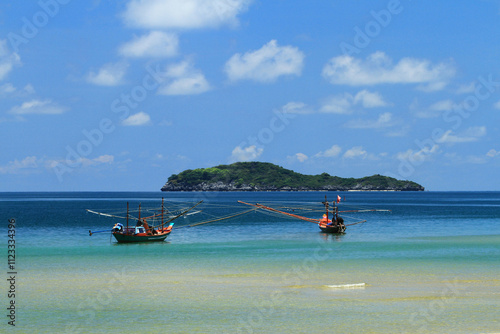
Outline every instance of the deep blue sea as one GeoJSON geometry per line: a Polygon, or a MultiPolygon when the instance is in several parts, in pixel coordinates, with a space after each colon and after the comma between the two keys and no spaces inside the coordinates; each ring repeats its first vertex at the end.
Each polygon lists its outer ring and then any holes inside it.
{"type": "MultiPolygon", "coordinates": [[[[303,333],[389,333],[402,332],[483,333],[500,331],[496,309],[500,303],[500,192],[260,192],[196,193],[126,192],[50,192],[46,193],[0,193],[0,219],[4,219],[3,246],[3,276],[7,276],[8,219],[15,218],[16,330],[22,332],[61,333],[303,333]],[[185,206],[202,199],[201,213],[177,220],[174,229],[165,242],[140,244],[117,244],[108,232],[89,236],[88,230],[108,230],[117,219],[90,214],[86,209],[123,215],[128,201],[131,208],[159,207],[163,196],[166,206],[185,206]],[[391,211],[346,213],[346,220],[367,220],[362,224],[349,226],[343,235],[322,234],[316,225],[308,222],[254,212],[216,223],[190,227],[200,217],[219,217],[248,209],[237,201],[292,206],[320,206],[326,194],[331,200],[341,195],[340,209],[365,208],[387,209],[391,211]]],[[[4,313],[0,331],[13,329],[8,323],[9,283],[4,278],[1,293],[4,313]]],[[[319,212],[310,216],[320,218],[319,212]]]]}

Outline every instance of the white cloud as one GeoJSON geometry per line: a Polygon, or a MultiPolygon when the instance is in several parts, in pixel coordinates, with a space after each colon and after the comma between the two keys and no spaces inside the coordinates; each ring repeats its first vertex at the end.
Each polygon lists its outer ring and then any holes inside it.
{"type": "Polygon", "coordinates": [[[372,108],[388,106],[389,105],[383,98],[379,93],[374,93],[367,90],[363,90],[354,95],[354,96],[348,93],[342,95],[330,97],[330,98],[326,100],[320,109],[320,111],[326,113],[347,114],[352,113],[352,107],[356,105],[361,105],[365,108],[372,108]]]}
{"type": "Polygon", "coordinates": [[[293,163],[297,161],[301,162],[302,163],[310,158],[305,154],[301,153],[296,153],[296,154],[291,156],[287,156],[287,158],[288,162],[293,163]]]}
{"type": "Polygon", "coordinates": [[[324,151],[318,152],[319,153],[315,154],[315,157],[325,157],[327,158],[334,157],[338,156],[341,152],[342,151],[341,147],[337,145],[334,145],[328,149],[324,151]]]}
{"type": "Polygon", "coordinates": [[[83,158],[79,158],[79,160],[77,163],[82,165],[83,167],[87,167],[100,165],[105,164],[112,164],[114,161],[114,156],[110,155],[103,155],[93,159],[83,158]]]}
{"type": "Polygon", "coordinates": [[[158,153],[155,155],[155,159],[158,160],[167,160],[168,158],[169,157],[162,155],[164,154],[158,153]]]}
{"type": "Polygon", "coordinates": [[[114,156],[110,155],[102,155],[97,158],[93,159],[94,162],[99,163],[105,164],[106,163],[113,163],[114,161],[114,156]]]}
{"type": "Polygon", "coordinates": [[[16,91],[17,90],[11,83],[7,83],[0,86],[0,93],[1,95],[5,95],[10,94],[16,91]]]}
{"type": "Polygon", "coordinates": [[[23,89],[23,93],[30,94],[31,94],[35,93],[35,89],[34,88],[31,84],[27,84],[23,89]]]}
{"type": "Polygon", "coordinates": [[[210,27],[218,27],[222,25],[230,25],[234,26],[238,24],[237,16],[247,10],[251,0],[150,0],[131,0],[122,16],[128,25],[141,28],[159,29],[192,29],[210,27]]]}
{"type": "Polygon", "coordinates": [[[146,113],[141,111],[141,112],[135,114],[130,116],[124,120],[122,121],[122,125],[127,126],[139,126],[146,125],[150,124],[151,120],[149,115],[146,113]]]}
{"type": "Polygon", "coordinates": [[[103,86],[115,86],[119,85],[123,83],[123,78],[129,65],[123,62],[119,62],[114,64],[112,63],[105,64],[97,73],[91,71],[87,76],[87,81],[93,84],[103,86]]]}
{"type": "Polygon", "coordinates": [[[98,157],[93,159],[81,157],[75,160],[47,160],[45,163],[46,168],[52,169],[61,164],[67,164],[72,166],[76,166],[76,165],[84,167],[96,166],[106,164],[113,164],[116,158],[112,155],[102,155],[98,157]]]}
{"type": "Polygon", "coordinates": [[[495,103],[494,106],[495,109],[500,109],[500,101],[499,101],[495,103]]]}
{"type": "Polygon", "coordinates": [[[305,104],[301,102],[290,102],[288,103],[282,107],[282,111],[283,113],[294,114],[309,114],[313,112],[314,111],[305,104]]]}
{"type": "Polygon", "coordinates": [[[431,159],[432,155],[439,152],[439,145],[434,144],[431,148],[426,146],[422,148],[422,149],[418,151],[413,151],[411,148],[404,152],[400,152],[396,155],[397,159],[405,161],[409,161],[415,165],[422,163],[431,159]]]}
{"type": "Polygon", "coordinates": [[[320,111],[325,113],[344,114],[348,114],[352,112],[352,95],[346,93],[342,96],[334,96],[327,99],[323,104],[320,109],[320,111]]]}
{"type": "MultiPolygon", "coordinates": [[[[447,100],[442,100],[435,103],[428,107],[424,107],[419,110],[414,112],[415,116],[419,118],[435,118],[440,116],[445,111],[450,111],[460,107],[460,105],[449,99],[445,99],[447,100]]],[[[410,108],[417,109],[416,105],[410,108]]]]}
{"type": "Polygon", "coordinates": [[[258,50],[249,52],[242,55],[238,53],[232,56],[225,64],[225,71],[231,81],[244,80],[254,80],[260,82],[272,82],[282,75],[293,75],[300,76],[303,65],[304,55],[297,47],[289,46],[278,46],[276,40],[272,40],[258,50]]]}
{"type": "Polygon", "coordinates": [[[244,147],[238,146],[233,149],[230,159],[231,162],[240,162],[251,161],[257,159],[263,152],[263,148],[258,148],[254,145],[250,145],[252,146],[244,147]]]}
{"type": "Polygon", "coordinates": [[[367,151],[362,148],[362,146],[357,146],[348,150],[344,153],[343,158],[349,159],[358,158],[358,157],[363,158],[363,159],[367,157],[367,151]]]}
{"type": "Polygon", "coordinates": [[[379,117],[375,120],[353,120],[347,123],[346,124],[345,126],[349,128],[366,129],[375,129],[393,126],[394,125],[394,121],[392,119],[392,115],[390,112],[386,112],[379,115],[379,117]]]}
{"type": "Polygon", "coordinates": [[[449,100],[446,100],[440,101],[430,106],[430,109],[436,111],[448,111],[453,109],[455,105],[455,103],[451,100],[447,99],[449,100]]]}
{"type": "Polygon", "coordinates": [[[11,83],[6,83],[0,86],[0,97],[6,97],[4,96],[23,98],[34,93],[35,91],[32,85],[28,84],[20,90],[11,83]]]}
{"type": "Polygon", "coordinates": [[[298,160],[301,162],[303,162],[308,159],[308,156],[302,153],[297,153],[295,156],[297,159],[298,160]]]}
{"type": "Polygon", "coordinates": [[[41,162],[42,161],[35,156],[29,156],[19,161],[19,160],[10,161],[6,166],[0,166],[0,174],[17,174],[21,172],[24,172],[36,170],[41,162]]]}
{"type": "Polygon", "coordinates": [[[18,54],[10,51],[7,46],[7,40],[0,40],[0,80],[4,80],[14,67],[21,64],[20,58],[18,54]]]}
{"type": "Polygon", "coordinates": [[[384,53],[379,51],[372,54],[364,60],[345,55],[332,58],[324,67],[322,73],[325,78],[333,84],[342,84],[354,86],[365,85],[410,83],[427,85],[428,90],[438,90],[443,88],[455,73],[454,67],[449,63],[442,63],[434,65],[427,60],[408,58],[401,59],[397,64],[393,64],[392,60],[384,53]]]}
{"type": "Polygon", "coordinates": [[[43,100],[35,100],[37,99],[22,103],[20,106],[16,106],[11,109],[8,113],[20,115],[27,114],[60,114],[64,113],[67,109],[53,102],[49,99],[43,100]]]}
{"type": "Polygon", "coordinates": [[[422,84],[417,86],[417,89],[424,92],[434,92],[442,90],[447,86],[448,82],[448,80],[442,80],[444,81],[429,82],[431,83],[422,84]]]}
{"type": "Polygon", "coordinates": [[[467,156],[465,160],[466,163],[479,164],[483,164],[487,162],[487,159],[483,156],[477,156],[469,155],[471,156],[467,156]]]}
{"type": "Polygon", "coordinates": [[[171,65],[166,70],[164,74],[165,83],[159,88],[158,93],[164,95],[184,95],[201,94],[211,89],[210,85],[201,72],[193,67],[190,61],[184,61],[180,63],[171,65]]]}
{"type": "Polygon", "coordinates": [[[403,137],[407,135],[410,132],[411,128],[408,124],[398,127],[394,127],[391,129],[385,132],[384,135],[388,137],[403,137]]]}
{"type": "Polygon", "coordinates": [[[464,157],[460,156],[456,153],[447,153],[443,154],[443,156],[447,161],[447,163],[451,165],[464,164],[483,164],[488,162],[488,158],[484,156],[480,156],[470,155],[464,157]]]}
{"type": "Polygon", "coordinates": [[[476,127],[472,127],[468,128],[465,132],[459,135],[455,135],[452,130],[446,131],[441,137],[436,140],[437,143],[446,143],[453,144],[458,143],[473,142],[479,140],[479,138],[485,136],[487,132],[486,127],[482,126],[478,126],[476,127]]]}
{"type": "Polygon", "coordinates": [[[477,137],[481,137],[486,135],[487,134],[487,130],[485,126],[478,126],[474,127],[471,127],[466,130],[464,134],[465,134],[465,136],[477,137]]]}
{"type": "Polygon", "coordinates": [[[151,31],[149,34],[138,37],[120,47],[119,51],[120,55],[127,57],[168,57],[175,56],[178,51],[178,38],[176,34],[157,31],[151,31]]]}
{"type": "MultiPolygon", "coordinates": [[[[0,174],[27,174],[40,173],[42,168],[52,169],[56,166],[61,163],[68,163],[68,161],[48,160],[45,158],[38,158],[35,156],[28,156],[23,159],[11,161],[7,164],[3,166],[0,166],[0,174]]],[[[83,158],[79,158],[77,162],[80,166],[80,164],[85,167],[90,166],[94,166],[102,164],[110,164],[114,162],[114,156],[110,155],[103,155],[93,159],[83,158]]]]}
{"type": "Polygon", "coordinates": [[[490,150],[485,154],[489,157],[494,157],[500,155],[500,151],[494,150],[496,149],[492,149],[490,150]]]}
{"type": "Polygon", "coordinates": [[[363,107],[368,108],[383,107],[388,105],[383,99],[381,95],[378,93],[373,93],[366,90],[361,90],[363,91],[358,92],[354,98],[354,104],[362,103],[363,107]]]}
{"type": "Polygon", "coordinates": [[[458,94],[469,94],[474,92],[475,90],[475,88],[476,82],[472,82],[469,84],[463,85],[459,86],[459,87],[456,92],[458,94]]]}

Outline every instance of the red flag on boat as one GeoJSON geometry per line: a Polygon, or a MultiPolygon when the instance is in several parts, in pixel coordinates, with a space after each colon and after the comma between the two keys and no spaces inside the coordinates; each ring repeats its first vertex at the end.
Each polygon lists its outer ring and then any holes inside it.
{"type": "Polygon", "coordinates": [[[337,199],[337,203],[340,203],[341,199],[341,198],[338,194],[337,199]]]}

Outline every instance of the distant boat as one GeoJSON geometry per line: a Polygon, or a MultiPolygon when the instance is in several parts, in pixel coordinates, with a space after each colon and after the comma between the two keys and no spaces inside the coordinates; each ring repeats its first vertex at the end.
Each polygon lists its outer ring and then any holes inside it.
{"type": "Polygon", "coordinates": [[[169,214],[166,220],[164,219],[165,213],[164,203],[162,198],[161,213],[156,214],[146,217],[141,217],[141,207],[139,204],[139,212],[138,217],[135,223],[132,227],[129,227],[129,205],[127,202],[127,213],[125,217],[88,210],[88,212],[109,217],[124,219],[126,219],[126,226],[120,223],[116,223],[111,230],[97,231],[93,232],[89,230],[89,235],[91,236],[96,233],[109,232],[114,236],[118,243],[152,242],[159,241],[164,241],[171,232],[174,224],[174,220],[185,215],[204,201],[201,201],[186,209],[181,210],[181,212],[176,214],[169,214]],[[161,221],[155,226],[148,224],[147,220],[156,220],[161,218],[161,221]]]}
{"type": "MultiPolygon", "coordinates": [[[[338,215],[338,208],[335,201],[333,201],[332,217],[333,218],[329,219],[329,204],[325,195],[325,201],[321,203],[325,206],[326,212],[323,217],[319,222],[319,227],[322,232],[327,233],[345,233],[346,227],[343,218],[338,215]]],[[[337,203],[341,202],[340,201],[340,196],[337,197],[337,203]]],[[[357,223],[365,222],[366,221],[361,221],[357,223]]]]}
{"type": "MultiPolygon", "coordinates": [[[[325,197],[325,201],[321,203],[325,206],[325,213],[321,219],[311,218],[287,212],[258,203],[254,204],[238,201],[240,203],[256,207],[256,208],[288,216],[317,224],[322,232],[325,233],[338,234],[345,233],[346,226],[356,225],[357,224],[366,222],[366,220],[359,221],[345,225],[343,217],[339,216],[339,212],[355,212],[378,211],[388,211],[390,210],[367,209],[339,211],[336,204],[340,203],[341,198],[337,195],[337,201],[333,201],[332,206],[333,208],[331,212],[329,210],[330,206],[326,196],[325,197]]],[[[289,211],[300,211],[305,209],[301,207],[293,208],[295,207],[285,207],[289,211]]]]}

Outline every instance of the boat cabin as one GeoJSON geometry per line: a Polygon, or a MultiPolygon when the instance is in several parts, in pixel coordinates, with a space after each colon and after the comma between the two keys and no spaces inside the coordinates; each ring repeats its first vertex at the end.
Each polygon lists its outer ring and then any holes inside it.
{"type": "Polygon", "coordinates": [[[142,226],[136,226],[135,229],[135,234],[147,233],[146,232],[146,231],[144,227],[142,226]]]}

